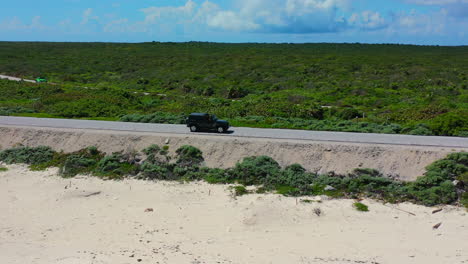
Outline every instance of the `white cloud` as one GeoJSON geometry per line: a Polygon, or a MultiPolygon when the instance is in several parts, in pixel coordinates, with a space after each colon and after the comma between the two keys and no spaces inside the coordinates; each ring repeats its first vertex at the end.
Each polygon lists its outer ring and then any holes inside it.
{"type": "Polygon", "coordinates": [[[439,6],[445,10],[446,10],[448,15],[459,18],[468,18],[468,0],[406,0],[406,2],[419,5],[434,6],[439,6]]]}
{"type": "Polygon", "coordinates": [[[24,24],[18,17],[14,17],[8,20],[3,21],[0,25],[0,30],[16,31],[29,30],[38,30],[38,31],[47,29],[47,27],[41,23],[41,16],[34,16],[31,20],[31,24],[24,24]]]}
{"type": "Polygon", "coordinates": [[[441,5],[458,4],[468,4],[468,0],[407,0],[408,3],[410,3],[422,5],[441,5]]]}
{"type": "Polygon", "coordinates": [[[338,10],[347,10],[349,1],[347,0],[237,0],[236,10],[224,11],[220,14],[229,19],[219,19],[218,23],[210,23],[209,25],[216,28],[229,29],[233,21],[238,22],[243,21],[243,27],[236,27],[263,32],[282,33],[303,33],[326,32],[333,32],[338,31],[344,28],[346,23],[342,18],[337,16],[338,10]]]}
{"type": "Polygon", "coordinates": [[[391,34],[399,35],[404,34],[418,36],[438,36],[459,35],[459,32],[468,27],[468,21],[464,20],[459,20],[450,16],[445,8],[438,11],[430,13],[419,13],[415,11],[407,12],[401,12],[393,15],[392,22],[387,31],[391,34]]]}
{"type": "Polygon", "coordinates": [[[193,0],[188,0],[186,4],[183,6],[176,7],[172,6],[164,7],[149,7],[140,10],[145,14],[145,23],[150,24],[161,23],[165,23],[169,20],[173,21],[176,20],[186,20],[192,18],[194,14],[197,5],[193,0]]]}
{"type": "Polygon", "coordinates": [[[84,11],[83,12],[81,24],[85,25],[86,24],[92,20],[97,20],[100,18],[97,16],[93,16],[93,10],[92,8],[88,8],[84,11]]]}
{"type": "Polygon", "coordinates": [[[369,11],[364,11],[360,13],[355,13],[351,15],[351,16],[348,20],[350,26],[352,26],[365,30],[375,30],[384,28],[388,26],[388,22],[386,20],[379,12],[369,11]]]}
{"type": "Polygon", "coordinates": [[[231,11],[221,11],[218,12],[207,20],[207,24],[212,27],[230,31],[251,31],[259,29],[261,26],[251,21],[246,20],[241,17],[237,14],[231,11]]]}

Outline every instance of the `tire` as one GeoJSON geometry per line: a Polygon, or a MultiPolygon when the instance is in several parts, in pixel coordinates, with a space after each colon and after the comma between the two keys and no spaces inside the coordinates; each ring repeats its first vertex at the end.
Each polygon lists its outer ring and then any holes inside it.
{"type": "Polygon", "coordinates": [[[227,130],[223,127],[218,127],[217,130],[218,133],[223,133],[227,130]]]}
{"type": "Polygon", "coordinates": [[[193,132],[197,132],[198,130],[197,126],[193,125],[190,126],[190,131],[193,132]]]}

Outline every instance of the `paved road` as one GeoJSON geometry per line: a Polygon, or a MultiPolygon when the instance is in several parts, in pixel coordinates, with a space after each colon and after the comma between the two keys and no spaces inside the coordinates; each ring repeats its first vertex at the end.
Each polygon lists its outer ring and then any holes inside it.
{"type": "Polygon", "coordinates": [[[344,142],[379,144],[406,145],[429,146],[447,147],[468,148],[468,138],[448,137],[420,136],[376,134],[334,132],[325,132],[298,130],[278,129],[238,128],[231,128],[228,134],[206,133],[191,133],[185,125],[153,124],[101,121],[60,119],[37,118],[21,117],[0,116],[0,125],[40,127],[105,130],[124,131],[150,132],[157,133],[182,134],[200,135],[221,136],[230,137],[228,136],[262,138],[286,139],[320,141],[344,142]]]}
{"type": "Polygon", "coordinates": [[[0,75],[0,79],[5,79],[15,81],[23,81],[32,83],[36,83],[35,82],[34,80],[30,80],[14,77],[12,76],[0,75]]]}

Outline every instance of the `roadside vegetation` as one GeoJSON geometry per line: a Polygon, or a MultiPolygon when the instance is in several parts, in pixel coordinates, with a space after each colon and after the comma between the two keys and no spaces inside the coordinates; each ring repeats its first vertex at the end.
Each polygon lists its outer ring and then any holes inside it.
{"type": "Polygon", "coordinates": [[[183,122],[183,117],[192,112],[208,112],[229,120],[232,125],[241,126],[424,135],[468,136],[468,82],[467,77],[468,47],[449,47],[393,45],[331,44],[225,44],[190,42],[186,43],[150,43],[130,44],[108,43],[60,43],[0,42],[0,73],[31,79],[44,75],[51,82],[38,84],[0,80],[0,115],[77,118],[177,124],[183,122]]]}
{"type": "MultiPolygon", "coordinates": [[[[49,167],[58,167],[60,175],[64,177],[73,177],[79,174],[88,174],[107,179],[120,179],[127,177],[148,180],[192,181],[201,180],[214,184],[233,184],[233,191],[235,195],[243,195],[254,192],[260,193],[273,192],[289,196],[325,195],[336,198],[370,198],[392,203],[408,201],[429,206],[444,204],[461,204],[468,207],[468,152],[454,153],[428,166],[426,173],[413,182],[403,182],[384,177],[380,172],[370,169],[359,168],[346,175],[338,175],[331,173],[321,175],[308,172],[299,164],[293,164],[283,168],[273,159],[267,156],[246,157],[232,168],[226,169],[203,167],[203,153],[197,148],[186,145],[179,148],[171,155],[168,146],[161,147],[156,145],[152,145],[140,152],[104,154],[95,147],[91,147],[72,153],[58,153],[47,147],[18,147],[4,150],[0,152],[0,161],[8,164],[15,163],[22,163],[29,164],[33,170],[45,169],[49,167]],[[247,190],[246,186],[253,186],[247,190]]],[[[364,206],[356,205],[357,210],[364,210],[364,206]]]]}
{"type": "Polygon", "coordinates": [[[368,206],[360,202],[357,202],[352,205],[354,206],[356,210],[363,212],[367,212],[369,211],[368,206]]]}

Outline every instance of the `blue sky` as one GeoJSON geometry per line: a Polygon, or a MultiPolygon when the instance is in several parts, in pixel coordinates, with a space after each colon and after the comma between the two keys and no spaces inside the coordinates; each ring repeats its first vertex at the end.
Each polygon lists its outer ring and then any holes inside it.
{"type": "Polygon", "coordinates": [[[161,41],[267,42],[289,42],[293,43],[316,42],[396,43],[430,45],[468,45],[468,0],[97,0],[50,0],[46,1],[16,0],[2,3],[0,11],[0,41],[74,41],[87,42],[91,41],[130,42],[161,41]]]}

